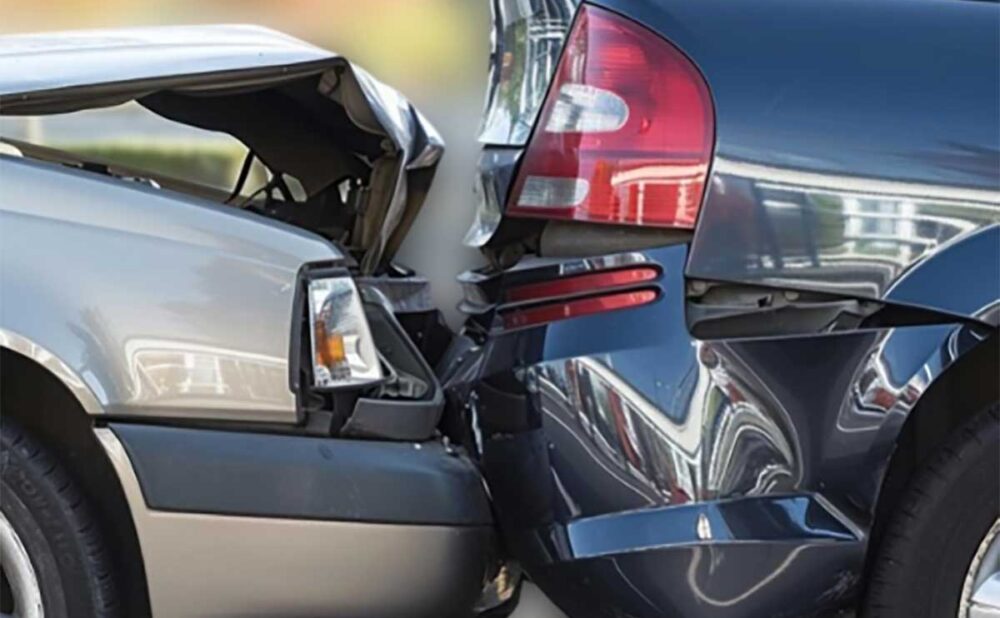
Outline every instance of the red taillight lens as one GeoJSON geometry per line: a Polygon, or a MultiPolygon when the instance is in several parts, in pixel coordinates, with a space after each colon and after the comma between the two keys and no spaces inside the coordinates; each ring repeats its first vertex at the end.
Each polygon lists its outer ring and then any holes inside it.
{"type": "Polygon", "coordinates": [[[699,72],[685,56],[664,39],[633,22],[606,10],[584,5],[576,19],[540,117],[527,147],[506,213],[513,215],[693,229],[702,199],[713,143],[713,114],[709,91],[699,72]]]}
{"type": "Polygon", "coordinates": [[[651,267],[641,267],[605,272],[582,274],[564,278],[519,285],[511,288],[506,292],[507,300],[511,302],[519,302],[574,295],[606,289],[634,285],[654,280],[658,275],[658,271],[651,267]]]}
{"type": "Polygon", "coordinates": [[[511,310],[500,314],[504,329],[510,329],[536,325],[603,312],[634,307],[652,303],[657,297],[657,292],[653,290],[640,290],[636,291],[621,292],[561,302],[511,310]]]}

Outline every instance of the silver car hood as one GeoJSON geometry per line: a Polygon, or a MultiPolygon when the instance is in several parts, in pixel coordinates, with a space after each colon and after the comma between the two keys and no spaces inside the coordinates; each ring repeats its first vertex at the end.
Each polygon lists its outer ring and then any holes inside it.
{"type": "Polygon", "coordinates": [[[337,55],[269,29],[253,26],[218,25],[214,26],[185,26],[63,32],[0,36],[0,95],[26,94],[71,87],[223,71],[243,70],[258,67],[299,64],[330,59],[337,55]]]}
{"type": "MultiPolygon", "coordinates": [[[[256,26],[224,25],[145,28],[0,36],[0,115],[34,115],[68,112],[138,100],[156,112],[207,128],[230,132],[256,151],[261,159],[279,169],[291,169],[306,188],[326,186],[338,174],[333,147],[327,160],[306,150],[296,156],[277,130],[267,133],[271,121],[266,115],[240,125],[239,119],[203,116],[190,102],[196,98],[235,96],[297,86],[297,79],[310,88],[293,120],[297,125],[310,122],[332,134],[328,117],[345,114],[357,132],[376,137],[386,161],[372,164],[374,204],[370,203],[354,244],[363,251],[362,270],[371,273],[391,257],[424,200],[444,143],[432,125],[400,94],[343,57],[272,30],[256,26]],[[329,160],[328,169],[317,169],[329,160]]],[[[292,122],[276,108],[272,120],[292,122]]],[[[302,135],[310,136],[321,132],[305,128],[302,135]]],[[[372,163],[370,153],[358,156],[372,163]]]]}

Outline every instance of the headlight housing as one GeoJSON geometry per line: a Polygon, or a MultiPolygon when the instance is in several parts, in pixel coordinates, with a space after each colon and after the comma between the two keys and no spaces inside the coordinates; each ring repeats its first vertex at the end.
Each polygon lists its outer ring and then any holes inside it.
{"type": "Polygon", "coordinates": [[[379,382],[383,377],[381,363],[363,309],[359,293],[352,279],[348,276],[314,278],[308,281],[308,308],[310,333],[313,386],[320,389],[331,389],[362,386],[379,382]]]}

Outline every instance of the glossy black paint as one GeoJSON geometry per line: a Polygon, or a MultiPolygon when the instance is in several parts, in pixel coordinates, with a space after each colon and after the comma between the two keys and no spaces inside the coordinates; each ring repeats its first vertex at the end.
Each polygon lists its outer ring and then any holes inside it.
{"type": "MultiPolygon", "coordinates": [[[[969,235],[945,248],[898,279],[885,295],[885,299],[891,302],[925,307],[958,315],[982,318],[1000,302],[1000,225],[993,225],[969,235]]],[[[991,322],[994,326],[998,325],[994,318],[991,322]]]]}
{"type": "Polygon", "coordinates": [[[994,79],[1000,67],[1000,8],[989,2],[922,0],[839,0],[835,3],[770,0],[735,4],[722,0],[706,0],[696,3],[673,0],[597,0],[592,3],[620,12],[667,38],[689,56],[702,71],[710,87],[717,111],[717,156],[779,167],[791,166],[810,171],[951,186],[996,189],[1000,122],[995,112],[999,98],[994,79]]]}
{"type": "MultiPolygon", "coordinates": [[[[716,140],[707,194],[691,244],[547,265],[527,260],[496,274],[465,274],[467,327],[441,362],[442,381],[475,430],[485,474],[506,544],[542,588],[573,617],[811,616],[855,608],[884,478],[905,423],[925,392],[961,358],[995,335],[1000,313],[1000,114],[1000,5],[986,2],[923,0],[765,0],[737,3],[726,0],[593,0],[662,35],[692,59],[710,87],[716,114],[716,140]],[[697,340],[685,324],[685,286],[693,279],[760,285],[885,302],[885,319],[838,332],[697,340]],[[625,264],[647,263],[661,268],[656,303],[505,333],[494,318],[509,286],[625,264]]],[[[495,203],[502,205],[518,160],[509,149],[501,162],[487,147],[481,167],[495,203]]],[[[523,223],[508,217],[490,242],[495,247],[528,235],[523,223]]]]}
{"type": "MultiPolygon", "coordinates": [[[[688,247],[682,245],[628,255],[627,261],[661,267],[660,299],[649,305],[510,332],[486,329],[488,310],[474,319],[446,362],[445,385],[455,401],[463,401],[480,434],[483,469],[508,546],[549,595],[574,616],[802,616],[851,606],[855,601],[882,478],[906,417],[932,382],[989,333],[988,327],[957,322],[788,337],[699,341],[690,336],[685,322],[684,275],[688,247]]],[[[533,277],[530,267],[502,275],[502,279],[533,277]]],[[[590,260],[563,265],[561,272],[576,272],[590,260]]],[[[491,281],[478,279],[487,301],[491,281]]]]}
{"type": "MultiPolygon", "coordinates": [[[[717,142],[709,191],[699,221],[688,270],[689,276],[839,292],[867,298],[882,298],[900,275],[945,244],[1000,220],[1000,92],[995,86],[1000,69],[1000,7],[996,3],[924,0],[841,0],[833,4],[779,0],[735,4],[724,0],[689,2],[673,0],[600,0],[596,3],[617,11],[658,32],[682,49],[703,72],[715,102],[717,142]]],[[[934,297],[920,298],[921,305],[935,305],[934,297]]]]}
{"type": "MultiPolygon", "coordinates": [[[[725,0],[597,0],[591,3],[619,12],[670,40],[700,68],[714,98],[716,143],[706,198],[700,215],[687,272],[691,277],[816,291],[866,299],[887,299],[899,280],[944,249],[1000,222],[1000,91],[994,86],[1000,70],[1000,4],[989,2],[925,0],[839,0],[834,4],[781,0],[734,4],[725,0]]],[[[498,219],[516,168],[518,149],[485,148],[480,170],[487,220],[498,219]]],[[[489,245],[501,248],[538,230],[539,223],[505,217],[489,245]]],[[[933,288],[923,295],[895,294],[893,301],[946,312],[956,310],[946,291],[933,288]]],[[[994,245],[978,264],[1000,263],[1000,245],[994,245]]],[[[1000,296],[1000,281],[983,276],[980,280],[993,296],[1000,296]]],[[[493,228],[484,220],[470,231],[469,241],[493,228]]]]}

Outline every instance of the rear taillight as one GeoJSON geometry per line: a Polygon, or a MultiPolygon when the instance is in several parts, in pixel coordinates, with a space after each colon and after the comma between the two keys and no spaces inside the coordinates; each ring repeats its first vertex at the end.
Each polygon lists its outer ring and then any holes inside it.
{"type": "Polygon", "coordinates": [[[642,290],[613,293],[523,308],[519,308],[501,312],[501,319],[504,330],[539,325],[561,320],[579,317],[621,309],[636,307],[651,303],[657,299],[657,292],[651,288],[642,290]]]}
{"type": "Polygon", "coordinates": [[[593,6],[583,6],[577,15],[550,88],[526,150],[505,212],[510,215],[693,229],[701,203],[712,150],[714,127],[712,104],[706,84],[694,65],[666,40],[626,18],[593,6]]]}
{"type": "Polygon", "coordinates": [[[513,302],[538,301],[550,298],[580,294],[607,289],[630,286],[651,281],[657,278],[658,272],[654,267],[639,267],[598,273],[593,273],[514,286],[506,291],[506,301],[513,302]]]}
{"type": "Polygon", "coordinates": [[[502,306],[500,313],[502,328],[507,329],[527,327],[603,312],[640,306],[654,302],[658,296],[658,286],[654,283],[660,274],[659,269],[651,265],[604,271],[578,274],[547,280],[510,286],[505,292],[505,301],[514,304],[502,306]]]}

